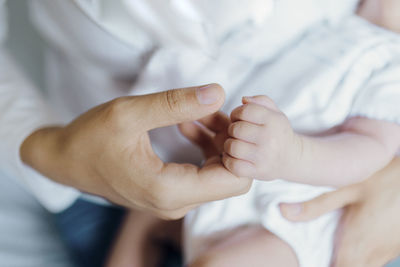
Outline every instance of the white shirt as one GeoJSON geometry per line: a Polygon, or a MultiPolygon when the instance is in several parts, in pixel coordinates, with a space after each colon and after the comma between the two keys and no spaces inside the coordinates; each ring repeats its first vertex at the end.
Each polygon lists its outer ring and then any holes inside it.
{"type": "MultiPolygon", "coordinates": [[[[167,89],[211,82],[220,82],[231,94],[254,76],[254,72],[261,64],[265,64],[294,43],[311,26],[321,22],[336,23],[342,17],[354,11],[357,0],[278,0],[274,1],[254,0],[246,1],[216,0],[169,0],[123,0],[119,1],[93,0],[58,1],[50,0],[30,1],[33,21],[49,45],[46,52],[46,68],[49,97],[45,101],[14,65],[5,52],[1,50],[0,59],[0,168],[20,182],[48,209],[55,212],[65,209],[80,195],[78,191],[52,182],[23,165],[19,157],[19,148],[23,140],[35,129],[55,123],[66,123],[89,108],[119,96],[148,93],[167,89]]],[[[155,130],[152,136],[156,149],[162,158],[180,160],[182,152],[163,147],[161,137],[155,130]]],[[[0,19],[6,19],[3,7],[4,0],[0,0],[0,19]]],[[[0,27],[2,39],[6,32],[0,27]]],[[[185,144],[182,139],[176,141],[185,144]]],[[[198,159],[194,154],[193,161],[198,159]]]]}
{"type": "MultiPolygon", "coordinates": [[[[227,92],[227,112],[239,105],[242,95],[269,95],[288,117],[292,126],[297,132],[318,133],[343,123],[348,117],[361,116],[372,119],[383,120],[400,124],[400,35],[374,25],[354,15],[350,15],[334,25],[319,23],[307,30],[294,46],[277,55],[271,60],[259,65],[246,82],[227,92]]],[[[210,242],[231,233],[231,229],[238,229],[242,226],[260,225],[287,243],[292,249],[298,260],[299,266],[330,266],[333,249],[335,231],[340,218],[339,212],[328,213],[318,219],[305,223],[295,223],[289,221],[280,213],[279,203],[298,203],[307,201],[329,191],[334,188],[306,185],[280,180],[273,181],[255,181],[247,194],[223,200],[207,203],[192,211],[185,217],[184,230],[184,245],[186,262],[191,262],[208,250],[210,242]]],[[[274,177],[282,180],[286,177],[274,177]]]]}

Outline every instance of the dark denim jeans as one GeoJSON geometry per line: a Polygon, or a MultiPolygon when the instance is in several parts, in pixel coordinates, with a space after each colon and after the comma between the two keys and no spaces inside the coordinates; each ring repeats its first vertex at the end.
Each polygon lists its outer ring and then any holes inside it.
{"type": "Polygon", "coordinates": [[[82,267],[100,267],[104,265],[109,250],[120,226],[123,220],[125,212],[122,208],[111,206],[103,206],[79,199],[73,205],[63,212],[56,215],[56,221],[61,233],[63,239],[69,248],[71,255],[75,261],[77,266],[82,267]]]}
{"type": "MultiPolygon", "coordinates": [[[[104,206],[79,199],[68,209],[56,215],[56,221],[61,233],[63,239],[69,248],[71,255],[75,261],[77,267],[100,267],[104,265],[113,241],[124,218],[125,210],[114,206],[104,206]]],[[[177,267],[182,266],[180,252],[167,244],[164,247],[164,258],[160,267],[177,267]]]]}

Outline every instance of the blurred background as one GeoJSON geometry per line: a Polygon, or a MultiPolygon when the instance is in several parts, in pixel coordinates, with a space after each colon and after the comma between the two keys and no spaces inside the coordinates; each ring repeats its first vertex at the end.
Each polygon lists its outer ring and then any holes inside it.
{"type": "Polygon", "coordinates": [[[7,42],[6,44],[13,56],[19,63],[28,76],[35,84],[38,88],[42,89],[44,88],[43,73],[43,61],[42,40],[30,23],[27,5],[27,0],[12,0],[7,2],[9,14],[9,32],[7,42]]]}
{"type": "MultiPolygon", "coordinates": [[[[27,9],[27,0],[8,0],[10,30],[7,42],[7,46],[14,57],[20,64],[20,65],[30,79],[34,82],[36,86],[42,90],[45,88],[43,80],[43,60],[42,41],[29,22],[29,17],[27,9]]],[[[388,267],[400,267],[400,259],[388,265],[388,267]]]]}

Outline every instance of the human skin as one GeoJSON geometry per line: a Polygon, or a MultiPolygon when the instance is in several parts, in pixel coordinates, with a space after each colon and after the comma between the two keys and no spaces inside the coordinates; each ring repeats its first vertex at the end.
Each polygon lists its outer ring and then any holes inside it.
{"type": "MultiPolygon", "coordinates": [[[[155,235],[161,231],[165,233],[163,239],[175,239],[175,244],[180,244],[176,240],[180,239],[179,231],[176,231],[177,227],[180,231],[180,222],[166,222],[148,214],[131,210],[126,217],[109,256],[108,262],[107,266],[129,266],[148,267],[157,266],[159,258],[157,249],[154,243],[155,235]],[[171,227],[176,229],[173,231],[168,231],[171,227]],[[145,256],[150,254],[150,260],[145,256]]],[[[182,134],[195,144],[199,146],[203,151],[206,159],[205,166],[219,162],[223,146],[224,141],[227,137],[227,127],[229,126],[230,120],[228,116],[221,112],[217,112],[202,118],[195,122],[190,121],[179,124],[179,128],[182,134]]]]}
{"type": "MultiPolygon", "coordinates": [[[[400,220],[399,212],[400,206],[400,158],[395,158],[387,167],[362,182],[351,185],[330,193],[325,194],[309,202],[294,204],[281,204],[281,212],[287,219],[300,222],[314,219],[328,212],[345,207],[341,221],[338,228],[334,261],[332,266],[337,267],[379,267],[384,265],[400,254],[400,231],[398,227],[400,220]]],[[[183,134],[195,143],[201,146],[207,155],[211,155],[220,149],[222,139],[229,134],[222,131],[223,123],[214,123],[221,128],[211,136],[202,128],[192,123],[185,123],[180,126],[183,134]]],[[[206,255],[198,262],[202,266],[207,266],[221,257],[206,255]]],[[[222,121],[222,115],[216,114],[213,119],[207,120],[222,121]]],[[[336,133],[338,129],[334,130],[320,136],[332,135],[336,133]]]]}
{"type": "Polygon", "coordinates": [[[222,160],[226,168],[238,176],[251,177],[262,180],[272,180],[278,178],[294,182],[316,185],[340,187],[358,182],[368,177],[388,164],[395,154],[400,145],[400,127],[394,123],[358,117],[346,120],[341,126],[336,128],[336,132],[328,134],[310,136],[297,133],[293,130],[287,117],[277,107],[272,100],[265,96],[243,97],[243,105],[232,111],[231,116],[232,121],[228,131],[230,137],[224,143],[224,154],[222,160]]]}
{"type": "MultiPolygon", "coordinates": [[[[226,234],[223,238],[210,238],[208,241],[207,250],[187,266],[191,267],[218,267],[265,266],[266,261],[271,266],[279,266],[294,267],[298,266],[297,259],[293,251],[288,244],[270,232],[259,226],[251,226],[243,228],[234,229],[226,234]]],[[[211,161],[216,160],[216,156],[220,156],[224,149],[224,144],[228,137],[228,129],[231,122],[230,118],[225,114],[220,111],[210,116],[203,118],[196,123],[188,122],[180,124],[179,128],[182,134],[192,142],[200,147],[203,151],[205,158],[207,158],[206,164],[211,161]]],[[[119,259],[125,259],[128,257],[122,257],[119,259]]],[[[133,223],[130,228],[134,228],[133,223]]]]}
{"type": "MultiPolygon", "coordinates": [[[[208,246],[207,251],[187,266],[194,267],[222,267],[227,266],[232,267],[247,266],[265,266],[265,261],[274,266],[282,266],[293,267],[298,266],[296,257],[289,245],[271,233],[260,227],[249,227],[245,229],[236,229],[225,238],[214,240],[208,246]]],[[[163,222],[147,214],[131,211],[126,218],[109,257],[108,266],[133,266],[148,267],[157,266],[157,250],[154,246],[154,234],[161,229],[164,233],[164,238],[174,238],[178,237],[175,224],[175,231],[167,232],[174,225],[169,222],[163,222]],[[145,257],[146,253],[151,253],[151,260],[145,257]]],[[[220,161],[220,156],[223,150],[224,142],[228,137],[229,117],[220,111],[194,122],[186,122],[179,125],[180,132],[191,141],[202,149],[206,160],[205,165],[220,161]]]]}
{"type": "Polygon", "coordinates": [[[207,246],[207,250],[192,263],[188,264],[188,267],[241,267],[246,266],[257,267],[274,266],[295,267],[299,266],[297,258],[291,247],[285,242],[275,235],[271,233],[261,226],[250,226],[246,228],[235,229],[224,238],[216,241],[207,246]]]}
{"type": "Polygon", "coordinates": [[[201,168],[190,164],[163,163],[153,151],[148,134],[149,130],[188,121],[196,120],[218,111],[224,102],[224,90],[218,85],[214,84],[206,86],[172,90],[150,95],[121,97],[93,108],[67,125],[43,128],[36,131],[26,138],[20,149],[20,155],[23,162],[52,180],[78,189],[82,191],[101,196],[113,202],[129,208],[149,211],[159,217],[173,219],[182,217],[191,209],[202,203],[242,194],[248,191],[251,185],[251,180],[237,177],[225,169],[219,160],[214,161],[201,168]]]}
{"type": "Polygon", "coordinates": [[[336,251],[332,267],[381,267],[400,255],[400,212],[400,157],[395,157],[389,165],[366,180],[360,183],[345,187],[336,191],[328,193],[307,202],[295,204],[281,204],[281,212],[288,219],[297,222],[312,220],[326,213],[337,209],[344,208],[342,218],[338,228],[335,247],[336,251]]]}
{"type": "Polygon", "coordinates": [[[360,7],[357,14],[375,24],[393,31],[400,33],[400,1],[396,0],[364,0],[360,5],[360,7]]]}
{"type": "MultiPolygon", "coordinates": [[[[400,255],[400,231],[398,225],[400,225],[400,158],[395,157],[389,165],[363,182],[323,195],[305,203],[291,204],[281,204],[281,210],[283,215],[290,220],[297,221],[305,221],[313,219],[333,210],[343,208],[343,214],[337,234],[336,251],[332,267],[378,267],[383,266],[400,255]]],[[[357,13],[366,20],[396,32],[400,32],[400,1],[394,0],[365,0],[361,4],[357,13]]]]}

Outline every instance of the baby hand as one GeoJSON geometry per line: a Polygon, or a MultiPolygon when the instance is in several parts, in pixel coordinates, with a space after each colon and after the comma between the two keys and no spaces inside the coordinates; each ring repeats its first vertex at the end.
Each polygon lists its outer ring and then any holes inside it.
{"type": "Polygon", "coordinates": [[[263,180],[271,180],[280,178],[284,178],[286,172],[295,163],[301,151],[301,145],[300,140],[293,130],[288,119],[277,107],[272,100],[265,96],[256,96],[252,97],[244,97],[242,101],[243,105],[235,109],[231,115],[231,123],[228,129],[229,138],[225,141],[224,148],[224,152],[222,160],[225,167],[237,176],[253,178],[263,180]]]}
{"type": "Polygon", "coordinates": [[[219,161],[221,153],[222,155],[225,140],[228,138],[228,128],[230,124],[230,120],[228,116],[220,111],[199,120],[195,122],[187,122],[179,124],[179,129],[182,134],[193,143],[198,146],[202,149],[206,159],[209,159],[218,156],[219,161]]]}

